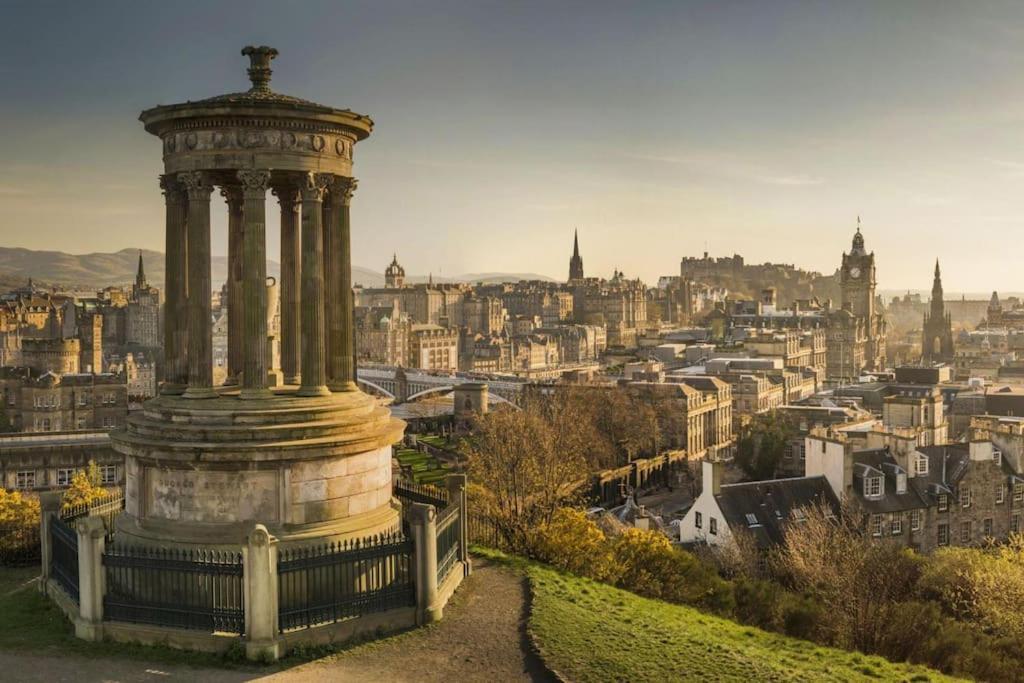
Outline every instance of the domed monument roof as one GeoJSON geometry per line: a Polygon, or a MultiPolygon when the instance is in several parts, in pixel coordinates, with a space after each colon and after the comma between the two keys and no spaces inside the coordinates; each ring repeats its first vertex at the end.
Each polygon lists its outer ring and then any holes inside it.
{"type": "Polygon", "coordinates": [[[370,117],[353,111],[321,104],[270,90],[271,62],[279,53],[276,49],[266,46],[246,46],[241,53],[251,61],[247,71],[251,84],[249,90],[219,95],[199,100],[153,107],[142,112],[139,118],[147,131],[161,138],[164,144],[164,159],[167,172],[173,173],[210,168],[248,168],[252,166],[292,171],[323,172],[350,177],[353,146],[370,135],[374,124],[370,117]]]}

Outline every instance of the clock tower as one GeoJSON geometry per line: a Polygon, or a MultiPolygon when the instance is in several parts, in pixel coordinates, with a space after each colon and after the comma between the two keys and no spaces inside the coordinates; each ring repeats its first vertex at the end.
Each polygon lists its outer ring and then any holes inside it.
{"type": "Polygon", "coordinates": [[[864,239],[860,229],[860,221],[859,216],[857,230],[853,238],[851,252],[843,254],[840,277],[842,307],[847,308],[856,317],[873,318],[875,313],[875,304],[876,276],[874,254],[865,252],[864,239]]]}
{"type": "Polygon", "coordinates": [[[851,252],[843,254],[840,274],[841,308],[832,312],[829,318],[829,333],[826,348],[826,376],[834,384],[842,384],[855,379],[865,370],[880,370],[885,367],[887,326],[884,316],[876,307],[876,272],[874,254],[866,251],[858,217],[857,230],[853,238],[851,252]]]}

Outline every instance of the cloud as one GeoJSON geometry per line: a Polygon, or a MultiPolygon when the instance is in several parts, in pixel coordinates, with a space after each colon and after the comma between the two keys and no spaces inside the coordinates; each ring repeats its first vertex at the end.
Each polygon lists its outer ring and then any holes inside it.
{"type": "Polygon", "coordinates": [[[700,154],[685,156],[626,152],[625,156],[633,160],[689,167],[700,172],[704,172],[739,180],[779,186],[800,187],[820,185],[824,183],[823,179],[803,173],[796,173],[775,169],[767,168],[757,163],[720,154],[700,154]]]}
{"type": "Polygon", "coordinates": [[[775,176],[763,177],[756,179],[763,183],[775,185],[799,187],[800,186],[808,186],[821,185],[824,181],[820,178],[813,177],[805,175],[785,175],[781,176],[775,176]]]}

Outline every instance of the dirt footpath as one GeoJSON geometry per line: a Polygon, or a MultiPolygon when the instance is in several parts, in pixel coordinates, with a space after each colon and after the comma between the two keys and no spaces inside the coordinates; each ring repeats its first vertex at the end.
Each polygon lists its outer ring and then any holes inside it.
{"type": "Polygon", "coordinates": [[[500,681],[553,681],[539,659],[530,650],[526,634],[527,602],[526,579],[512,572],[477,558],[474,565],[474,572],[464,583],[447,607],[443,621],[435,625],[357,647],[349,651],[280,671],[203,669],[180,665],[150,664],[136,659],[100,658],[0,651],[0,680],[32,682],[107,682],[128,683],[158,681],[254,681],[293,682],[330,680],[341,681],[435,682],[500,681]]]}

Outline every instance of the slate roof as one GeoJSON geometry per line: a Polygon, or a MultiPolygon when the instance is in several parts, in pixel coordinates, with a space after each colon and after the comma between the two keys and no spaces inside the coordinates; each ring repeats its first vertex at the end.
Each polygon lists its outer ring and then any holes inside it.
{"type": "Polygon", "coordinates": [[[887,449],[873,449],[854,452],[854,494],[868,513],[887,513],[927,508],[929,504],[928,499],[923,493],[924,487],[915,486],[915,480],[908,476],[906,490],[902,493],[897,493],[897,473],[907,474],[898,464],[887,449]],[[868,498],[863,495],[864,490],[863,485],[865,477],[883,476],[882,496],[878,498],[868,498]]]}
{"type": "Polygon", "coordinates": [[[783,542],[785,525],[793,520],[793,509],[800,507],[808,507],[821,503],[829,505],[835,514],[839,514],[839,502],[825,478],[821,476],[814,476],[723,485],[715,498],[726,522],[731,529],[744,529],[753,534],[759,548],[766,548],[783,542]]]}

